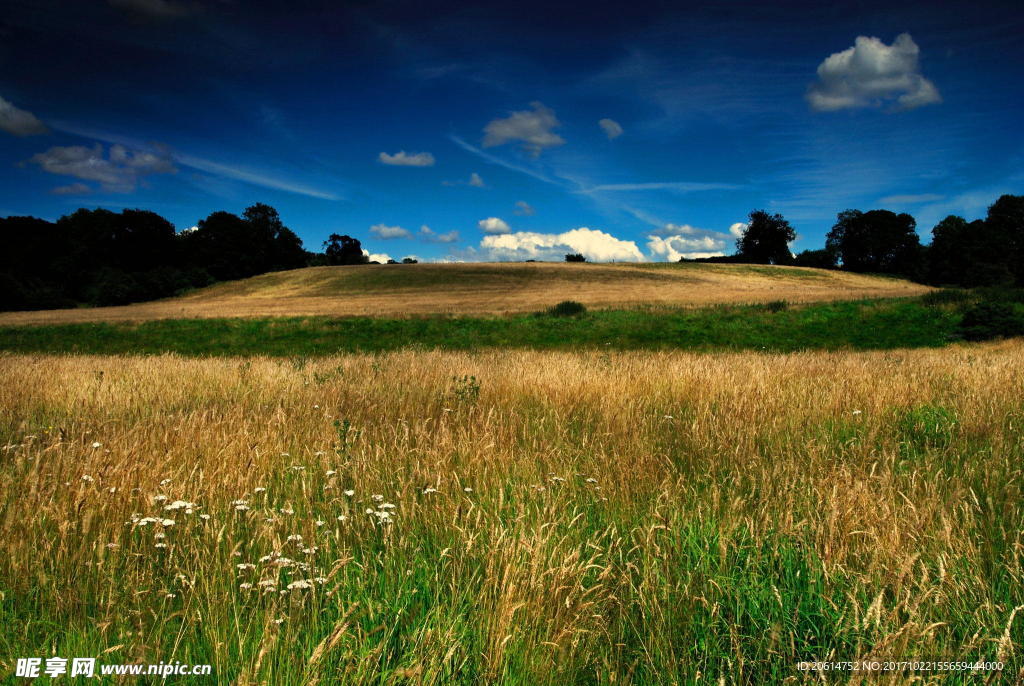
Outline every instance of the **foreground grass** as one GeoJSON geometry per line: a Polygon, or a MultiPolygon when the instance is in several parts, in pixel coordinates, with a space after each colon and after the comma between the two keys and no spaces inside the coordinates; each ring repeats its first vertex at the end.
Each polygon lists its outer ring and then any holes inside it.
{"type": "Polygon", "coordinates": [[[1004,660],[1003,674],[891,673],[887,683],[1012,683],[1020,677],[1024,632],[1024,526],[1021,373],[1024,345],[1008,343],[898,352],[698,355],[678,352],[404,352],[305,359],[0,355],[0,538],[0,674],[9,674],[14,656],[102,656],[100,661],[212,663],[216,684],[658,684],[819,682],[794,668],[796,661],[911,658],[1004,660]]]}
{"type": "Polygon", "coordinates": [[[494,347],[548,349],[613,346],[618,349],[712,349],[791,351],[806,349],[881,349],[940,346],[952,340],[959,317],[949,308],[927,306],[919,300],[893,300],[830,303],[780,309],[771,305],[723,306],[695,310],[663,309],[596,311],[577,318],[525,315],[501,317],[215,319],[211,320],[162,320],[131,324],[125,323],[0,327],[0,351],[105,354],[173,352],[188,355],[313,355],[394,350],[409,346],[458,350],[494,347]]]}

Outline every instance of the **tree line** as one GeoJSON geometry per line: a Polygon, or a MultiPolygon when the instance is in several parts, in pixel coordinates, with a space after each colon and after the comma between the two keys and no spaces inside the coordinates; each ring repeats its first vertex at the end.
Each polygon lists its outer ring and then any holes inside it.
{"type": "MultiPolygon", "coordinates": [[[[305,250],[300,238],[284,225],[276,209],[259,202],[238,215],[221,211],[212,213],[192,229],[181,232],[159,214],[144,210],[81,209],[54,222],[32,217],[0,217],[0,310],[60,308],[82,305],[119,305],[171,296],[188,289],[269,272],[312,266],[369,264],[358,238],[332,233],[319,253],[305,250]]],[[[760,210],[750,212],[748,225],[736,243],[736,254],[691,261],[790,265],[897,275],[937,286],[1024,286],[1024,196],[1004,195],[989,207],[985,219],[970,221],[950,214],[933,228],[931,244],[922,244],[912,215],[882,210],[840,212],[823,248],[792,254],[789,247],[797,232],[782,215],[760,210]]],[[[566,261],[586,261],[582,253],[567,254],[566,261]]],[[[416,263],[408,257],[402,263],[416,263]]]]}
{"type": "Polygon", "coordinates": [[[987,286],[1024,286],[1024,196],[1003,195],[988,208],[986,218],[969,222],[956,215],[947,216],[933,228],[931,244],[923,245],[916,231],[916,221],[911,215],[878,209],[865,212],[849,209],[838,213],[836,222],[827,235],[824,248],[792,254],[788,246],[796,237],[796,231],[782,215],[756,210],[750,213],[747,227],[737,241],[735,254],[687,261],[790,265],[895,275],[938,286],[982,287],[987,286]]]}
{"type": "Polygon", "coordinates": [[[171,296],[188,289],[273,271],[332,264],[362,264],[370,262],[357,239],[332,233],[320,254],[305,250],[300,238],[284,225],[276,209],[259,202],[238,215],[222,211],[212,213],[195,227],[178,233],[170,222],[154,212],[132,208],[117,212],[104,209],[81,209],[54,222],[32,217],[0,217],[0,310],[43,309],[89,305],[119,305],[171,296]]]}

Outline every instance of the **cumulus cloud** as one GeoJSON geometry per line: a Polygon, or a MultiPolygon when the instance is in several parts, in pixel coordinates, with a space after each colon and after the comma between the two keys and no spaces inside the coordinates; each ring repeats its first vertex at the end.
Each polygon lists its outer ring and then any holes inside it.
{"type": "Polygon", "coordinates": [[[590,261],[644,261],[644,256],[634,242],[619,239],[605,232],[584,227],[580,227],[564,233],[554,234],[523,232],[486,236],[481,241],[481,248],[486,251],[491,259],[500,260],[544,259],[562,260],[566,253],[581,253],[590,261]]]}
{"type": "Polygon", "coordinates": [[[191,12],[192,8],[181,3],[170,0],[108,0],[108,5],[138,16],[154,19],[167,19],[185,16],[191,12]]]}
{"type": "Polygon", "coordinates": [[[737,222],[730,225],[729,230],[729,234],[737,238],[741,237],[748,227],[748,224],[744,222],[737,222]]]}
{"type": "Polygon", "coordinates": [[[669,261],[678,261],[682,256],[690,259],[724,255],[726,249],[730,247],[748,225],[739,221],[730,226],[727,233],[694,227],[688,224],[667,224],[651,232],[647,237],[647,248],[653,259],[663,259],[669,261]]]}
{"type": "Polygon", "coordinates": [[[387,240],[391,239],[410,238],[412,235],[410,231],[400,226],[388,226],[384,224],[378,224],[370,227],[370,232],[379,238],[387,240]]]}
{"type": "Polygon", "coordinates": [[[531,103],[532,110],[512,111],[508,117],[495,119],[488,123],[484,129],[483,147],[493,147],[516,141],[520,141],[524,150],[536,158],[544,149],[564,144],[565,140],[551,130],[561,126],[553,111],[539,102],[535,101],[531,103]]]}
{"type": "Polygon", "coordinates": [[[407,153],[404,150],[394,154],[390,154],[383,152],[379,153],[378,160],[385,165],[398,166],[427,167],[435,165],[435,157],[430,152],[424,152],[411,154],[407,153]]]}
{"type": "Polygon", "coordinates": [[[522,216],[533,216],[537,211],[525,201],[517,201],[515,204],[514,214],[522,216]]]}
{"type": "Polygon", "coordinates": [[[419,233],[422,239],[428,242],[437,243],[452,243],[458,241],[459,237],[458,231],[453,230],[445,233],[438,233],[434,231],[427,225],[422,225],[419,233]]]}
{"type": "Polygon", "coordinates": [[[382,264],[386,264],[389,260],[393,259],[388,254],[384,253],[371,253],[367,250],[363,248],[362,253],[367,257],[370,262],[378,262],[382,264]]]}
{"type": "Polygon", "coordinates": [[[47,127],[32,113],[17,107],[0,96],[0,129],[19,137],[48,133],[47,127]]]}
{"type": "Polygon", "coordinates": [[[55,187],[50,192],[51,194],[58,195],[78,195],[87,194],[92,191],[91,187],[86,184],[79,182],[67,185],[55,187]]]}
{"type": "Polygon", "coordinates": [[[919,73],[918,59],[920,50],[910,35],[905,32],[896,37],[891,46],[874,37],[858,36],[853,47],[829,56],[817,68],[818,80],[809,87],[806,97],[812,109],[819,111],[831,111],[849,108],[874,107],[895,103],[896,107],[906,109],[941,102],[941,96],[933,83],[919,73]]]}
{"type": "Polygon", "coordinates": [[[54,146],[45,152],[34,155],[28,161],[51,173],[100,183],[104,190],[115,192],[132,192],[142,177],[153,174],[174,173],[178,170],[167,155],[141,151],[133,151],[120,144],[113,144],[105,157],[103,145],[98,143],[92,147],[80,146],[54,146]]]}
{"type": "Polygon", "coordinates": [[[490,234],[506,234],[511,232],[510,226],[502,219],[495,217],[489,217],[478,222],[478,227],[484,232],[490,234]]]}
{"type": "Polygon", "coordinates": [[[619,123],[609,118],[604,118],[599,120],[598,124],[609,140],[615,139],[623,134],[623,129],[619,123]]]}
{"type": "Polygon", "coordinates": [[[663,258],[668,261],[677,262],[682,256],[690,259],[723,255],[726,242],[707,235],[703,236],[690,236],[678,235],[663,237],[650,234],[648,238],[648,251],[656,258],[663,258]]]}

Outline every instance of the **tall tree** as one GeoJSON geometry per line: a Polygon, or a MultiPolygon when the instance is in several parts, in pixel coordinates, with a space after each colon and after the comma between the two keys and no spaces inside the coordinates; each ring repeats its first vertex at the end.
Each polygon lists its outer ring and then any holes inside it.
{"type": "Polygon", "coordinates": [[[836,223],[827,235],[826,248],[838,255],[844,269],[857,272],[873,272],[914,276],[921,271],[923,251],[916,230],[916,223],[913,217],[906,213],[896,214],[887,210],[874,210],[867,212],[852,209],[839,212],[836,223]]]}
{"type": "Polygon", "coordinates": [[[363,254],[360,241],[347,235],[341,235],[332,233],[324,244],[325,254],[329,265],[342,265],[365,264],[369,262],[369,258],[363,254]]]}
{"type": "Polygon", "coordinates": [[[794,261],[788,245],[796,238],[795,229],[779,214],[770,215],[766,210],[755,210],[750,213],[747,227],[740,238],[736,241],[737,255],[744,262],[763,264],[790,264],[794,261]]]}

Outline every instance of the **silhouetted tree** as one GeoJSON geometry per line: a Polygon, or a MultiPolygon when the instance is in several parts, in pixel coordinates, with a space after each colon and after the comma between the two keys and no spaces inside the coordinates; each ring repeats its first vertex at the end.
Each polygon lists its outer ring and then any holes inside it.
{"type": "Polygon", "coordinates": [[[797,238],[795,231],[784,217],[779,214],[770,215],[766,210],[754,210],[749,215],[748,225],[740,238],[736,241],[737,255],[744,262],[762,264],[791,264],[793,260],[788,244],[797,238]]]}
{"type": "Polygon", "coordinates": [[[793,264],[797,266],[818,268],[821,269],[836,269],[838,265],[837,257],[835,253],[826,249],[818,249],[816,250],[805,250],[797,254],[794,259],[793,264]]]}
{"type": "Polygon", "coordinates": [[[414,258],[409,257],[405,257],[402,261],[402,264],[417,264],[418,260],[414,258]]]}
{"type": "Polygon", "coordinates": [[[1024,286],[1024,196],[1004,195],[989,207],[985,223],[991,241],[998,243],[1004,256],[1004,263],[1012,274],[1017,285],[1024,286]]]}
{"type": "Polygon", "coordinates": [[[916,223],[913,217],[904,213],[898,214],[885,210],[872,210],[867,213],[852,209],[839,212],[836,223],[827,235],[825,248],[838,255],[844,269],[856,272],[872,272],[896,274],[913,277],[922,271],[923,250],[918,236],[915,231],[916,223]]]}
{"type": "Polygon", "coordinates": [[[579,253],[572,254],[565,254],[565,262],[574,262],[579,263],[586,262],[586,258],[583,254],[579,253]]]}
{"type": "Polygon", "coordinates": [[[365,264],[369,262],[369,258],[363,254],[360,241],[347,235],[341,235],[332,233],[324,243],[325,253],[329,265],[344,265],[365,264]]]}
{"type": "Polygon", "coordinates": [[[243,218],[251,226],[253,243],[260,243],[266,252],[263,271],[299,268],[305,266],[307,259],[300,240],[296,234],[283,225],[278,213],[274,208],[262,203],[258,203],[244,210],[243,218]]]}

